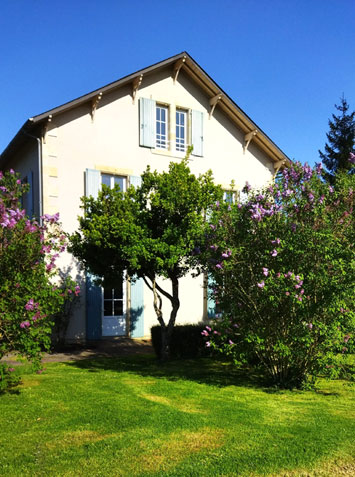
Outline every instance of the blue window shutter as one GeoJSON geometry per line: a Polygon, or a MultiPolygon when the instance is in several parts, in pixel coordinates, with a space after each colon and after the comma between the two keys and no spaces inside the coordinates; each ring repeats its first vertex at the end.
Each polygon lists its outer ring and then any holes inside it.
{"type": "Polygon", "coordinates": [[[134,283],[131,283],[131,296],[130,319],[130,336],[133,338],[139,338],[144,336],[144,282],[142,278],[138,278],[134,283]]]}
{"type": "Polygon", "coordinates": [[[191,113],[191,134],[192,138],[191,142],[193,146],[192,154],[196,156],[203,156],[203,119],[204,117],[203,112],[192,110],[191,113]]]}
{"type": "Polygon", "coordinates": [[[86,169],[85,184],[85,194],[87,197],[91,196],[95,199],[97,199],[99,191],[100,191],[101,187],[101,172],[97,170],[90,169],[86,169]]]}
{"type": "MultiPolygon", "coordinates": [[[[94,278],[91,274],[87,273],[86,276],[86,338],[89,340],[96,340],[101,338],[102,332],[102,292],[101,287],[95,285],[94,278]]],[[[101,187],[101,174],[99,170],[86,169],[85,185],[86,187],[85,192],[86,196],[91,196],[96,199],[98,197],[98,193],[101,187]]]]}
{"type": "Polygon", "coordinates": [[[97,286],[94,282],[94,278],[91,274],[87,273],[86,276],[86,338],[89,340],[97,340],[101,338],[102,332],[102,292],[101,287],[97,286]]]}
{"type": "Polygon", "coordinates": [[[145,98],[140,98],[139,103],[140,125],[140,146],[143,146],[153,148],[155,147],[156,131],[156,103],[154,100],[145,98]]]}
{"type": "MultiPolygon", "coordinates": [[[[134,338],[144,337],[144,282],[142,278],[141,278],[132,283],[131,284],[131,297],[130,320],[130,336],[134,338]]],[[[130,184],[136,187],[141,185],[142,180],[140,176],[130,176],[130,184]]]]}
{"type": "Polygon", "coordinates": [[[32,218],[34,214],[34,203],[33,196],[34,198],[33,181],[33,173],[31,170],[28,174],[27,178],[29,186],[29,190],[27,194],[28,195],[27,202],[27,210],[26,212],[29,217],[32,218]]]}
{"type": "Polygon", "coordinates": [[[207,294],[207,314],[208,318],[215,318],[216,312],[216,306],[215,301],[213,297],[212,290],[214,283],[213,278],[209,275],[208,274],[207,285],[208,283],[207,294]]]}

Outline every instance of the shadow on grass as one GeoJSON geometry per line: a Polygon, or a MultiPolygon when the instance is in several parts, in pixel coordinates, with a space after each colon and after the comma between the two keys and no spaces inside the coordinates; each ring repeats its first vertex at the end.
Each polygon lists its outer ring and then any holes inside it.
{"type": "Polygon", "coordinates": [[[181,379],[194,381],[203,384],[221,387],[233,385],[238,386],[263,388],[268,385],[265,377],[257,371],[252,369],[248,369],[238,368],[231,363],[227,363],[216,359],[207,358],[203,358],[192,360],[173,360],[166,363],[160,363],[153,355],[140,355],[136,356],[113,358],[99,358],[70,362],[65,362],[66,365],[95,372],[106,370],[121,372],[130,372],[145,377],[165,378],[172,381],[176,381],[181,379]]]}

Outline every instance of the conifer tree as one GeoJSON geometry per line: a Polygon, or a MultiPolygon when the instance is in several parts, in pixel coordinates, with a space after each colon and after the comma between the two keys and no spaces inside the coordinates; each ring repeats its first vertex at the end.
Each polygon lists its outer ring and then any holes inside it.
{"type": "Polygon", "coordinates": [[[349,106],[343,95],[340,105],[335,105],[335,108],[341,113],[338,115],[332,114],[332,119],[329,120],[329,132],[326,134],[328,141],[325,145],[324,152],[319,150],[319,154],[326,169],[324,172],[324,178],[330,182],[334,182],[335,178],[335,174],[339,171],[354,170],[352,163],[349,161],[350,153],[355,153],[355,111],[348,113],[349,106]]]}

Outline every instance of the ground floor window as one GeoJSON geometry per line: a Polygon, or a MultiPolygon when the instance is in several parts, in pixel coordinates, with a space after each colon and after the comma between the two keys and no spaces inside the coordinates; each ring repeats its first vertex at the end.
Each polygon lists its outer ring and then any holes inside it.
{"type": "Polygon", "coordinates": [[[115,288],[102,288],[102,336],[121,336],[127,334],[126,323],[126,281],[124,280],[115,288]]]}

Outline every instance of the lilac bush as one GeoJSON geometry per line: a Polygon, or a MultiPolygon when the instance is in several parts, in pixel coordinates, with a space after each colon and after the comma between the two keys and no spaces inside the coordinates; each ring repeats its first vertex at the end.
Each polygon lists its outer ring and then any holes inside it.
{"type": "Polygon", "coordinates": [[[354,306],[355,287],[354,214],[355,174],[339,174],[335,187],[330,186],[321,179],[321,164],[314,167],[297,163],[282,171],[274,183],[260,190],[252,190],[247,183],[244,192],[248,194],[246,201],[216,206],[206,233],[207,242],[201,257],[214,283],[210,290],[223,316],[204,330],[206,345],[232,357],[237,362],[257,362],[278,386],[299,387],[313,380],[320,372],[332,376],[337,376],[339,369],[339,355],[347,353],[353,344],[355,319],[354,306]]]}
{"type": "MultiPolygon", "coordinates": [[[[69,278],[60,286],[56,285],[56,261],[60,253],[67,249],[66,237],[58,224],[59,214],[42,216],[42,226],[34,219],[29,219],[20,205],[20,198],[27,190],[28,186],[23,184],[13,170],[4,174],[0,171],[0,339],[0,358],[11,352],[17,353],[33,362],[36,367],[40,367],[41,352],[49,348],[53,314],[58,313],[68,297],[78,294],[80,290],[69,278]]],[[[13,371],[3,363],[0,366],[0,391],[13,382],[13,371]]]]}

